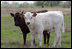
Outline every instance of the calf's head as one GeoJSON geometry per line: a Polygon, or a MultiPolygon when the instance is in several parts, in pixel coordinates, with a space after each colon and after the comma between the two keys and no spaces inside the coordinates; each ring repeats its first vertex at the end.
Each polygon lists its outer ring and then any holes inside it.
{"type": "Polygon", "coordinates": [[[19,26],[19,25],[21,21],[21,17],[24,16],[22,11],[22,13],[16,12],[18,13],[12,14],[14,13],[10,13],[11,16],[14,17],[15,26],[19,26]]]}
{"type": "Polygon", "coordinates": [[[34,16],[35,18],[37,14],[35,13],[27,12],[24,14],[24,18],[27,25],[29,25],[29,24],[34,22],[34,16]]]}

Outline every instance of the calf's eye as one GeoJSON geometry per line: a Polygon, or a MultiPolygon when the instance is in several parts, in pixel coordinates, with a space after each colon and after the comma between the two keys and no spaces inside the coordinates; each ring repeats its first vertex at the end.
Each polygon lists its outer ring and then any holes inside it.
{"type": "Polygon", "coordinates": [[[32,20],[32,17],[31,18],[32,20]]]}

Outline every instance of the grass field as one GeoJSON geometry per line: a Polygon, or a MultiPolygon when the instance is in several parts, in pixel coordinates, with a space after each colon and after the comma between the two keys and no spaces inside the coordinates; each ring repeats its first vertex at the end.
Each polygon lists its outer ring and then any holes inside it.
{"type": "MultiPolygon", "coordinates": [[[[30,37],[30,32],[27,36],[27,45],[25,46],[23,46],[23,38],[22,33],[19,27],[14,26],[14,22],[12,17],[10,15],[6,16],[8,15],[4,16],[6,15],[3,16],[2,14],[1,19],[1,48],[30,48],[30,40],[31,42],[30,37]]],[[[70,15],[66,15],[64,16],[65,28],[65,33],[61,33],[61,48],[71,48],[71,15],[69,14],[70,15]]],[[[50,49],[54,40],[54,33],[52,30],[51,32],[50,36],[51,34],[50,39],[50,45],[49,47],[50,49]]],[[[34,47],[37,48],[38,48],[39,43],[38,40],[38,36],[36,35],[35,37],[37,38],[35,38],[37,46],[34,47]]],[[[44,42],[42,38],[42,48],[46,48],[48,47],[44,46],[43,42],[44,42]]],[[[56,49],[57,47],[59,45],[56,45],[56,49]]],[[[70,12],[70,11],[69,10],[69,12],[70,12]]]]}

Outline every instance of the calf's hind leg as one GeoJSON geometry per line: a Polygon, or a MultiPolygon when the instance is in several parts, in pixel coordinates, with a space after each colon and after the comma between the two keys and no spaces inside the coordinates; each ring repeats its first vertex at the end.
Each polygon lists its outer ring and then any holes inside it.
{"type": "Polygon", "coordinates": [[[46,35],[47,31],[45,31],[43,32],[44,40],[44,44],[46,44],[46,35]]]}
{"type": "Polygon", "coordinates": [[[47,44],[49,47],[49,42],[50,36],[50,32],[48,32],[47,34],[46,32],[47,38],[47,44]]]}

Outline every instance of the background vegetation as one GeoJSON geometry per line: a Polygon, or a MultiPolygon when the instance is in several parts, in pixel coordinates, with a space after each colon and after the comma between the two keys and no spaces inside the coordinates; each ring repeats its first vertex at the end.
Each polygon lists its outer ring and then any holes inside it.
{"type": "Polygon", "coordinates": [[[7,8],[5,7],[9,8],[13,7],[18,8],[16,7],[23,8],[21,7],[25,8],[30,7],[39,6],[42,7],[40,6],[52,7],[57,7],[70,8],[71,6],[71,1],[61,2],[63,1],[36,1],[32,4],[25,2],[20,4],[16,2],[14,2],[11,4],[9,4],[9,3],[5,1],[5,3],[4,1],[1,5],[1,7],[3,7],[7,8]]]}

